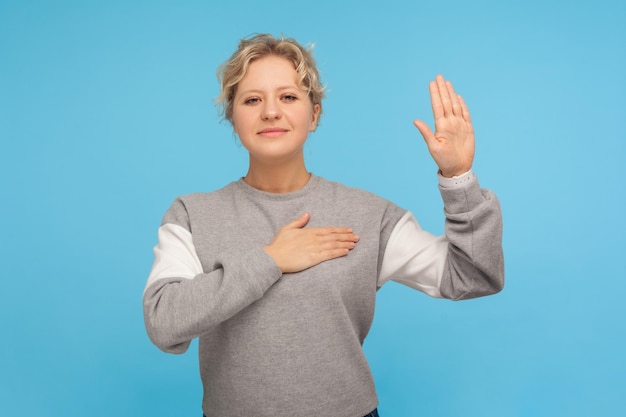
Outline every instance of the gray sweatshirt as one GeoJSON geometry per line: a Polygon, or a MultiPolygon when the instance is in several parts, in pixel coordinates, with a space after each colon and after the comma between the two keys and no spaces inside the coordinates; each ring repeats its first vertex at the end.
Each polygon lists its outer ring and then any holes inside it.
{"type": "Polygon", "coordinates": [[[145,322],[149,338],[165,352],[184,353],[193,338],[199,337],[200,371],[204,389],[203,410],[207,417],[290,416],[360,417],[372,411],[378,403],[372,376],[362,349],[362,344],[371,326],[377,289],[389,280],[397,281],[433,296],[454,299],[471,298],[496,293],[503,287],[502,222],[498,201],[492,192],[480,188],[474,175],[470,173],[449,188],[440,185],[446,216],[445,236],[437,237],[423,231],[412,214],[373,194],[313,176],[304,188],[288,194],[275,194],[258,191],[240,180],[214,192],[193,194],[177,198],[163,218],[153,266],[143,296],[145,322]],[[280,228],[306,212],[312,217],[306,227],[350,226],[361,239],[347,256],[324,262],[301,272],[284,275],[262,248],[270,242],[280,228]]]}

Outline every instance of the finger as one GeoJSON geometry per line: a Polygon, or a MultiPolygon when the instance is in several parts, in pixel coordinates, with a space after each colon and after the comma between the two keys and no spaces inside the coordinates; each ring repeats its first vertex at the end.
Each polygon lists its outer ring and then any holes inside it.
{"type": "Polygon", "coordinates": [[[320,243],[325,245],[329,245],[347,243],[354,243],[359,241],[359,236],[351,232],[340,233],[332,231],[323,231],[315,233],[315,240],[320,243]]]}
{"type": "Polygon", "coordinates": [[[328,235],[324,236],[324,240],[332,242],[339,242],[343,243],[348,242],[354,243],[359,241],[359,236],[355,234],[350,232],[351,233],[340,233],[342,234],[335,233],[328,235]]]}
{"type": "Polygon", "coordinates": [[[438,89],[442,107],[443,107],[444,116],[447,116],[453,114],[451,100],[446,83],[442,75],[437,75],[436,80],[437,87],[438,89]]]}
{"type": "Polygon", "coordinates": [[[312,228],[308,229],[309,232],[318,235],[322,236],[322,235],[345,234],[352,234],[352,229],[348,227],[320,227],[318,228],[312,228]]]}
{"type": "Polygon", "coordinates": [[[471,123],[471,119],[470,115],[469,110],[462,96],[458,95],[458,99],[460,103],[462,111],[462,115],[464,120],[471,123]]]}
{"type": "Polygon", "coordinates": [[[356,242],[359,240],[359,236],[351,232],[347,233],[334,233],[326,236],[326,239],[330,241],[337,242],[356,242]]]}
{"type": "Polygon", "coordinates": [[[422,135],[425,142],[428,143],[433,139],[434,135],[432,131],[428,125],[422,121],[418,120],[414,120],[413,122],[414,126],[418,129],[421,134],[422,135]]]}
{"type": "Polygon", "coordinates": [[[309,214],[308,212],[303,214],[303,215],[282,227],[285,229],[292,229],[301,228],[305,226],[308,222],[310,219],[310,212],[309,214]]]}
{"type": "Polygon", "coordinates": [[[351,246],[347,246],[330,248],[322,250],[318,253],[320,258],[321,262],[332,259],[347,255],[355,246],[353,243],[351,246]]]}
{"type": "Polygon", "coordinates": [[[450,81],[446,81],[445,83],[450,100],[451,101],[452,113],[457,116],[462,116],[462,109],[459,101],[458,96],[455,92],[451,82],[450,81]]]}
{"type": "Polygon", "coordinates": [[[355,247],[357,242],[351,241],[334,241],[330,242],[321,242],[318,247],[320,251],[332,250],[343,249],[351,250],[355,247]]]}
{"type": "Polygon", "coordinates": [[[429,83],[429,90],[431,98],[431,103],[433,114],[435,120],[444,116],[445,115],[442,103],[441,98],[437,84],[434,80],[429,83]]]}

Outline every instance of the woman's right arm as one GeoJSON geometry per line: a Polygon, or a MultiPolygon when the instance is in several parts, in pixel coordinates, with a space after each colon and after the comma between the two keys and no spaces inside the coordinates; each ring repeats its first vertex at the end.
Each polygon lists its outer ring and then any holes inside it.
{"type": "Polygon", "coordinates": [[[240,254],[235,250],[216,261],[214,270],[204,273],[195,249],[190,232],[183,226],[171,223],[165,223],[160,227],[158,244],[154,247],[155,259],[143,296],[144,319],[148,335],[154,344],[164,351],[172,353],[182,353],[186,351],[192,339],[208,331],[216,325],[228,319],[259,298],[281,277],[282,273],[274,261],[260,248],[240,254]]]}

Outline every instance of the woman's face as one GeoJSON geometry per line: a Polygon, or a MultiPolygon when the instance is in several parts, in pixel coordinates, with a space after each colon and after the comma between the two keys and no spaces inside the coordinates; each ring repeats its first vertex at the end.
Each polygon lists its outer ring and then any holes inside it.
{"type": "Polygon", "coordinates": [[[315,130],[320,110],[320,105],[313,106],[306,92],[299,87],[296,72],[291,62],[284,58],[275,56],[267,56],[251,63],[245,76],[238,85],[234,99],[232,120],[234,130],[249,153],[252,161],[276,164],[291,162],[295,158],[302,158],[302,149],[309,133],[315,130]]]}

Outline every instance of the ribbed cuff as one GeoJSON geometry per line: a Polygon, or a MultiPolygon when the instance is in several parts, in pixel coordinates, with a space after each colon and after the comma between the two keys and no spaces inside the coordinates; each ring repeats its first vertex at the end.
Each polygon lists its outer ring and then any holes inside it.
{"type": "Polygon", "coordinates": [[[463,185],[471,181],[475,177],[474,173],[470,170],[460,175],[449,178],[442,176],[440,169],[437,174],[438,175],[439,185],[444,188],[455,188],[463,185]]]}
{"type": "Polygon", "coordinates": [[[484,201],[484,197],[481,190],[477,177],[471,173],[470,178],[452,187],[445,187],[440,185],[439,189],[444,202],[444,209],[446,213],[451,214],[468,213],[484,201]]]}

